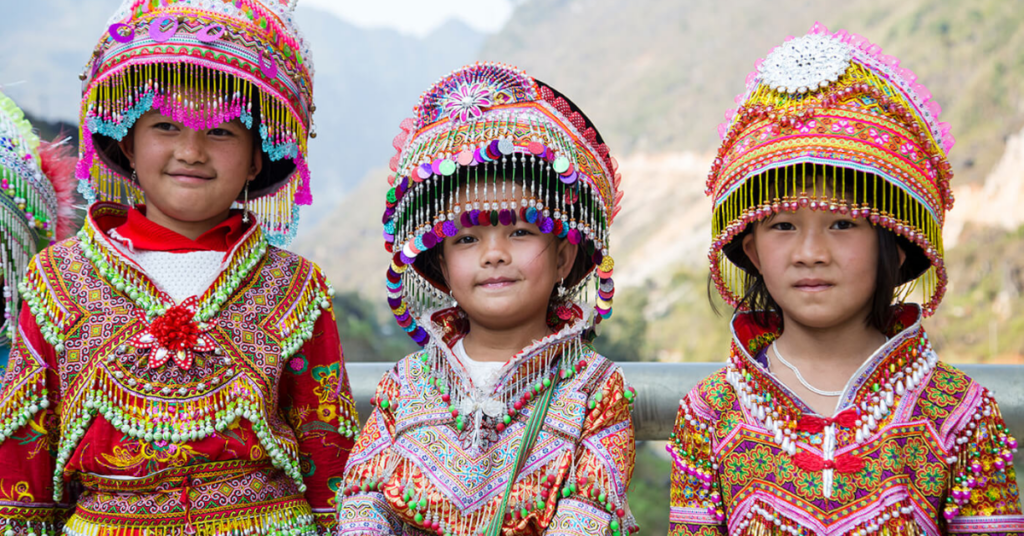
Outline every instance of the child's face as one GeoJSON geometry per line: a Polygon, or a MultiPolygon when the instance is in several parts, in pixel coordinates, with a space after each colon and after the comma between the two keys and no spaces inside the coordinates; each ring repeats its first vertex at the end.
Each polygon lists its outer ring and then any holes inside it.
{"type": "Polygon", "coordinates": [[[877,233],[868,220],[826,211],[801,208],[795,212],[782,212],[769,219],[754,224],[753,231],[743,238],[744,251],[763,277],[769,293],[781,309],[787,326],[792,322],[814,329],[828,329],[855,322],[866,322],[876,285],[879,258],[877,233]]]}
{"type": "Polygon", "coordinates": [[[157,211],[170,219],[185,222],[200,222],[214,218],[225,213],[239,196],[247,182],[255,178],[261,168],[262,160],[254,145],[253,134],[237,119],[204,131],[196,131],[155,111],[149,111],[136,122],[131,134],[121,142],[121,149],[132,163],[145,196],[148,210],[157,211]]]}
{"type": "Polygon", "coordinates": [[[460,230],[456,236],[445,238],[441,260],[442,270],[454,297],[472,322],[497,330],[514,328],[545,318],[552,290],[571,270],[577,247],[566,240],[557,240],[553,235],[542,233],[536,225],[520,220],[513,226],[475,226],[460,230]]]}

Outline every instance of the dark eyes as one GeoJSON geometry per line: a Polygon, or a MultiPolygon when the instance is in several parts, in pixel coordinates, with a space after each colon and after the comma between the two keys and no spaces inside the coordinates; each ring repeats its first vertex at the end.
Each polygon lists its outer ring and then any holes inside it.
{"type": "MultiPolygon", "coordinates": [[[[154,129],[167,132],[174,132],[180,130],[178,126],[170,122],[159,122],[152,125],[154,129]]],[[[215,128],[207,131],[207,136],[220,137],[229,137],[234,136],[234,132],[228,129],[222,128],[215,128]]]]}
{"type": "MultiPolygon", "coordinates": [[[[533,236],[535,233],[527,229],[519,228],[512,230],[509,236],[515,238],[533,236]]],[[[479,241],[477,237],[468,234],[463,236],[462,236],[455,239],[454,244],[471,244],[479,241]]]]}
{"type": "MultiPolygon", "coordinates": [[[[830,225],[830,229],[839,230],[845,230],[855,228],[858,224],[851,220],[837,220],[830,225]]],[[[782,231],[792,231],[797,228],[790,222],[777,222],[771,225],[771,229],[782,231]]]]}

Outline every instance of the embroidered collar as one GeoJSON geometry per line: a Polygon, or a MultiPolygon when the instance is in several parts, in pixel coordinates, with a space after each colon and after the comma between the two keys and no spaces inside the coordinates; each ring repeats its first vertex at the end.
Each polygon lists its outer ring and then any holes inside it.
{"type": "Polygon", "coordinates": [[[432,319],[424,326],[430,337],[430,343],[417,356],[421,361],[429,383],[437,389],[442,402],[447,404],[458,430],[464,431],[468,418],[472,418],[471,445],[481,446],[483,428],[493,429],[500,433],[514,416],[545,389],[553,388],[558,381],[572,376],[588,365],[584,357],[591,352],[585,334],[592,321],[593,309],[585,305],[573,304],[568,309],[572,313],[565,319],[548,319],[555,332],[525,348],[507,361],[496,374],[497,380],[487,392],[474,385],[465,364],[461,362],[452,349],[453,344],[465,336],[468,324],[460,310],[450,308],[432,311],[424,317],[432,319]]]}
{"type": "Polygon", "coordinates": [[[97,203],[91,207],[84,226],[78,235],[84,254],[96,267],[99,276],[137,305],[139,317],[150,325],[129,343],[140,348],[155,348],[158,358],[151,361],[153,367],[162,366],[170,356],[183,369],[191,367],[193,351],[203,351],[209,342],[200,335],[210,329],[214,318],[267,252],[268,246],[258,225],[252,225],[227,253],[219,275],[201,297],[178,304],[147,277],[139,265],[123,253],[104,230],[112,228],[112,222],[125,221],[128,208],[122,205],[110,203],[97,203]]]}
{"type": "MultiPolygon", "coordinates": [[[[920,323],[922,316],[920,307],[916,305],[897,306],[893,329],[887,334],[891,337],[861,366],[848,383],[833,419],[827,420],[826,425],[847,428],[854,433],[854,441],[859,443],[868,439],[907,392],[916,389],[935,365],[937,358],[920,323]]],[[[757,325],[749,313],[739,313],[732,321],[733,339],[732,352],[726,378],[735,390],[741,402],[763,427],[774,434],[775,441],[791,454],[795,454],[800,431],[806,432],[812,419],[823,419],[816,414],[757,360],[756,356],[778,336],[777,320],[765,329],[757,325]]]]}

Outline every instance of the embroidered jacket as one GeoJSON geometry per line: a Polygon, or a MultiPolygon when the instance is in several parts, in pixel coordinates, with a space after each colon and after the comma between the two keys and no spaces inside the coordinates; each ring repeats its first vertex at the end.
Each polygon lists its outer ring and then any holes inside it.
{"type": "Polygon", "coordinates": [[[401,360],[380,382],[374,400],[376,407],[360,434],[346,473],[340,516],[341,535],[478,535],[498,512],[526,425],[543,390],[555,388],[544,424],[515,484],[507,511],[502,514],[504,535],[568,535],[627,534],[635,526],[625,500],[635,458],[634,435],[630,414],[632,390],[625,387],[620,368],[598,354],[581,338],[586,323],[582,309],[574,308],[575,318],[550,336],[521,351],[499,371],[493,389],[485,392],[474,386],[466,370],[450,348],[465,332],[464,320],[450,309],[434,314],[429,329],[433,341],[423,350],[401,360]]]}
{"type": "Polygon", "coordinates": [[[1024,534],[1012,454],[1018,443],[1008,434],[992,394],[954,368],[939,362],[920,323],[920,308],[904,306],[889,340],[855,375],[832,418],[817,416],[767,371],[764,353],[777,331],[761,329],[744,313],[733,320],[732,358],[727,367],[701,382],[682,400],[675,429],[668,447],[675,461],[671,482],[671,535],[708,534],[766,535],[779,534],[835,535],[860,534],[1024,534]]]}
{"type": "Polygon", "coordinates": [[[299,256],[267,245],[259,225],[253,225],[226,253],[222,271],[205,295],[176,305],[105,233],[125,220],[126,209],[118,204],[94,204],[80,234],[42,252],[31,263],[22,290],[27,302],[21,314],[0,404],[0,534],[56,533],[63,526],[67,534],[220,533],[235,529],[252,535],[290,528],[297,533],[328,533],[336,524],[334,497],[353,440],[356,418],[329,299],[333,292],[317,267],[299,256]]]}

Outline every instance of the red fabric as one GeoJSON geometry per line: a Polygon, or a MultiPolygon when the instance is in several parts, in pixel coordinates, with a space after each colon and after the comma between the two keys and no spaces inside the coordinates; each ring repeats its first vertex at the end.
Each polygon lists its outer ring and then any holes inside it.
{"type": "Polygon", "coordinates": [[[851,428],[855,425],[858,415],[855,409],[851,408],[838,414],[831,418],[824,418],[811,415],[803,415],[797,425],[796,431],[812,433],[813,434],[820,433],[829,425],[836,424],[845,428],[851,428]]]}
{"type": "Polygon", "coordinates": [[[351,393],[351,388],[344,365],[344,358],[336,323],[332,314],[323,314],[316,320],[312,338],[286,363],[280,386],[279,401],[287,421],[296,433],[301,458],[308,458],[314,471],[310,474],[305,471],[306,499],[315,510],[335,512],[335,493],[331,488],[332,480],[341,481],[349,454],[354,446],[354,439],[346,438],[338,432],[340,411],[344,406],[341,393],[351,393]],[[306,362],[306,371],[297,375],[292,372],[303,358],[306,362]]]}
{"type": "MultiPolygon", "coordinates": [[[[344,367],[341,344],[333,314],[322,314],[314,325],[314,336],[302,346],[292,359],[305,359],[308,363],[303,374],[284,371],[280,386],[278,405],[295,432],[301,457],[310,459],[313,471],[305,471],[306,499],[317,514],[335,511],[332,481],[340,479],[354,441],[338,433],[339,417],[337,409],[324,409],[340,407],[341,393],[350,393],[350,384],[344,367]],[[317,378],[314,367],[323,367],[332,374],[317,378]]],[[[62,395],[55,350],[44,338],[29,307],[25,304],[19,318],[20,335],[12,349],[12,367],[24,366],[22,361],[36,353],[45,367],[50,406],[33,417],[32,422],[16,431],[13,439],[0,443],[0,524],[7,514],[16,518],[31,510],[39,519],[54,520],[63,513],[65,507],[53,503],[53,474],[56,462],[50,451],[55,451],[59,417],[55,410],[62,395]],[[22,492],[32,499],[17,512],[9,511],[17,503],[3,498],[17,496],[12,487],[16,484],[23,487],[22,492]]],[[[132,477],[141,477],[174,466],[174,460],[143,459],[144,444],[123,434],[112,426],[101,414],[91,423],[66,466],[65,473],[84,472],[132,477]],[[139,460],[134,465],[116,467],[109,461],[116,458],[139,460]]],[[[235,427],[205,439],[183,443],[178,447],[189,450],[193,463],[243,459],[253,461],[270,460],[249,420],[239,419],[235,427]]],[[[64,501],[75,499],[65,494],[64,501]]]]}
{"type": "MultiPolygon", "coordinates": [[[[245,235],[250,225],[242,222],[242,214],[236,211],[231,213],[228,218],[194,240],[162,226],[146,218],[144,205],[129,210],[123,223],[113,226],[121,237],[130,240],[134,249],[183,253],[197,251],[215,251],[226,252],[240,239],[245,235]]],[[[105,231],[109,231],[101,223],[100,227],[105,231]]]]}
{"type": "Polygon", "coordinates": [[[864,463],[863,459],[857,456],[849,454],[840,455],[833,460],[825,460],[820,456],[811,452],[806,451],[802,451],[793,456],[793,464],[805,471],[812,472],[821,471],[825,469],[833,469],[840,473],[857,473],[864,467],[864,463]]]}
{"type": "MultiPolygon", "coordinates": [[[[50,403],[48,408],[33,415],[29,423],[19,429],[7,440],[0,444],[0,525],[7,519],[17,519],[25,517],[52,522],[59,518],[62,508],[53,501],[54,484],[53,477],[56,461],[53,455],[57,449],[57,431],[59,427],[59,416],[57,411],[60,389],[60,379],[57,373],[57,361],[53,347],[48,344],[36,324],[34,316],[26,302],[23,306],[18,320],[20,332],[12,345],[11,360],[8,365],[12,371],[27,368],[41,367],[46,369],[45,382],[50,403]],[[19,356],[24,353],[31,354],[33,350],[39,358],[21,363],[19,356]]],[[[65,500],[69,498],[65,487],[65,500]]]]}

